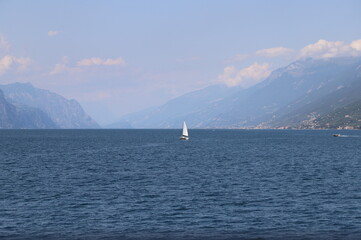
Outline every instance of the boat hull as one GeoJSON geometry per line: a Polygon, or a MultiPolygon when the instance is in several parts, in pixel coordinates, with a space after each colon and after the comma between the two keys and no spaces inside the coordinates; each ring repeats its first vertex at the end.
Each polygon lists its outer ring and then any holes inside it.
{"type": "Polygon", "coordinates": [[[182,136],[178,139],[183,140],[189,140],[189,137],[187,136],[182,136]]]}

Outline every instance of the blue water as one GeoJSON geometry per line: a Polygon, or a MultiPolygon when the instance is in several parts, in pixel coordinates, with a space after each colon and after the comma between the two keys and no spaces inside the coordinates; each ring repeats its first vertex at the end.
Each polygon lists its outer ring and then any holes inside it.
{"type": "Polygon", "coordinates": [[[190,130],[190,141],[179,141],[180,130],[1,130],[0,135],[0,238],[5,239],[281,239],[361,239],[361,131],[342,131],[343,137],[332,137],[332,131],[210,130],[190,130]]]}

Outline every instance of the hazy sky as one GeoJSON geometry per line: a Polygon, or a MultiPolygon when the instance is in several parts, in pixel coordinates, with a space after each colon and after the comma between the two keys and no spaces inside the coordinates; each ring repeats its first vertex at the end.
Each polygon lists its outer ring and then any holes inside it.
{"type": "Polygon", "coordinates": [[[36,1],[0,0],[0,83],[23,82],[31,82],[34,86],[51,90],[69,98],[77,99],[89,114],[102,124],[113,122],[124,114],[160,104],[184,93],[218,83],[224,83],[230,86],[238,85],[248,87],[264,79],[274,69],[301,57],[313,57],[324,58],[338,56],[361,55],[361,0],[325,1],[286,1],[206,0],[158,1],[154,0],[104,1],[36,1]]]}

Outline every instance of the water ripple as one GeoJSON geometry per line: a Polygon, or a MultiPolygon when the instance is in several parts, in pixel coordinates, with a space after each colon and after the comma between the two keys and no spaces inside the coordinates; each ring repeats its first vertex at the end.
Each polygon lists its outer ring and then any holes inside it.
{"type": "Polygon", "coordinates": [[[65,131],[53,130],[45,131],[16,130],[0,132],[0,238],[13,239],[281,239],[358,239],[361,234],[361,163],[360,159],[361,153],[359,133],[355,131],[342,134],[355,137],[334,138],[330,131],[284,131],[192,130],[191,140],[184,142],[178,140],[179,131],[173,130],[79,130],[65,131]]]}

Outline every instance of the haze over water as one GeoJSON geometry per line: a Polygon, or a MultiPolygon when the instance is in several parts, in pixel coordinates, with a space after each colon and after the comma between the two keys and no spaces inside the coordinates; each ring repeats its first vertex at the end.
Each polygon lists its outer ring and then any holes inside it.
{"type": "Polygon", "coordinates": [[[361,134],[357,131],[345,131],[343,139],[332,137],[333,131],[233,130],[190,130],[190,141],[179,141],[180,130],[2,130],[0,136],[0,238],[11,239],[165,239],[194,239],[205,238],[228,239],[250,238],[257,239],[277,239],[281,238],[296,239],[355,239],[361,236],[361,174],[360,150],[361,134]]]}

